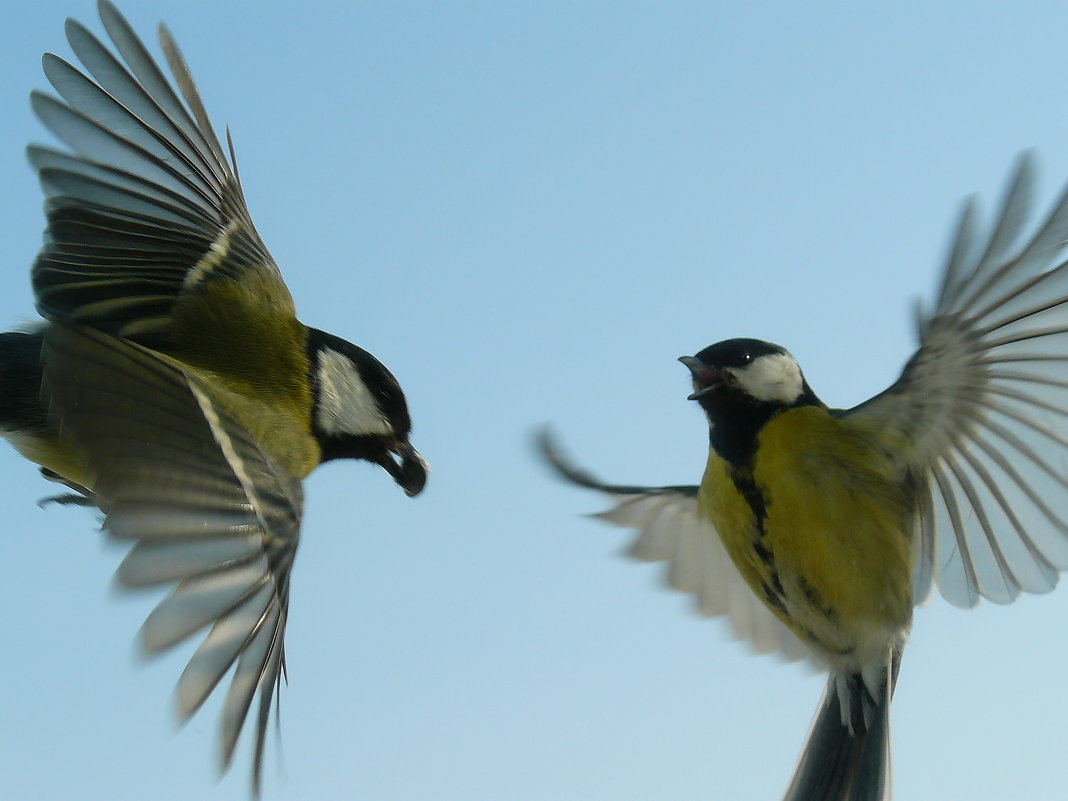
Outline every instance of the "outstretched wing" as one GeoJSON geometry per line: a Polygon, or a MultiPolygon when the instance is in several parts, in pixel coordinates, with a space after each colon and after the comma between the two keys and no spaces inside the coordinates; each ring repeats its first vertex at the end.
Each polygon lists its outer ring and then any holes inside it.
{"type": "Polygon", "coordinates": [[[933,311],[919,314],[919,347],[894,385],[866,403],[838,414],[883,430],[904,453],[907,468],[928,478],[921,497],[916,588],[918,601],[928,594],[933,579],[950,603],[970,608],[982,597],[1000,603],[1012,602],[1021,592],[1049,592],[1056,584],[1061,570],[1068,569],[1068,264],[1062,261],[1068,233],[1068,193],[1062,196],[1043,225],[1029,238],[1022,237],[1034,191],[1034,166],[1028,154],[1018,162],[996,220],[988,233],[979,233],[975,200],[966,203],[933,311]]]}
{"type": "MultiPolygon", "coordinates": [[[[39,118],[73,153],[31,145],[28,152],[46,194],[47,234],[31,274],[39,312],[52,320],[87,325],[158,348],[175,334],[175,306],[194,307],[203,301],[205,287],[218,279],[253,283],[249,306],[240,310],[242,319],[255,318],[261,309],[293,316],[293,302],[276,266],[252,224],[238,178],[220,146],[186,66],[168,31],[160,27],[160,41],[184,103],[123,17],[107,0],[100,0],[98,11],[121,60],[79,23],[68,19],[66,30],[71,47],[84,66],[85,74],[52,53],[43,57],[44,72],[62,100],[36,91],[30,99],[39,118]]],[[[228,293],[228,302],[241,302],[242,293],[228,293]]]]}
{"type": "Polygon", "coordinates": [[[297,545],[302,508],[301,485],[264,452],[203,385],[154,352],[92,329],[52,324],[45,335],[44,386],[51,417],[65,441],[72,443],[89,477],[88,489],[105,515],[104,527],[112,537],[134,541],[116,576],[121,585],[139,587],[177,583],[173,591],[150,613],[141,631],[142,646],[151,653],[169,648],[209,626],[210,630],[184,670],[177,686],[177,708],[183,722],[192,715],[236,663],[222,714],[221,759],[228,766],[254,695],[259,694],[253,781],[257,793],[269,710],[284,671],[284,635],[288,606],[290,573],[297,545]]]}
{"type": "Polygon", "coordinates": [[[776,652],[787,661],[807,659],[819,664],[819,657],[793,634],[752,591],[729,557],[714,527],[697,514],[697,486],[641,487],[604,484],[570,463],[562,454],[549,432],[545,430],[536,441],[542,455],[561,477],[576,485],[602,492],[610,496],[614,504],[613,508],[593,516],[610,523],[637,530],[637,536],[627,549],[627,555],[641,561],[667,563],[665,577],[668,587],[695,596],[695,611],[708,617],[724,615],[729,619],[732,631],[737,638],[747,640],[758,654],[776,652]]]}

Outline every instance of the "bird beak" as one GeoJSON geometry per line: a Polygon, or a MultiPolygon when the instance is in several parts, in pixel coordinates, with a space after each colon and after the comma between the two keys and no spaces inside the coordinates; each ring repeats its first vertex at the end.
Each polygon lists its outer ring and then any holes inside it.
{"type": "Polygon", "coordinates": [[[424,489],[427,479],[427,464],[416,450],[405,440],[392,444],[382,451],[379,458],[374,460],[387,471],[408,496],[412,497],[418,494],[424,489]]]}
{"type": "Polygon", "coordinates": [[[697,400],[726,383],[727,376],[724,372],[707,367],[699,358],[687,356],[683,356],[677,359],[690,370],[693,380],[694,392],[688,396],[687,400],[697,400]]]}

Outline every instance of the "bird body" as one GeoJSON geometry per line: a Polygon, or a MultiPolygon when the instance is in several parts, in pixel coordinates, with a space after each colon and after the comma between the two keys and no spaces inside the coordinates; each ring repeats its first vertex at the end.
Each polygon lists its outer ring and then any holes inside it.
{"type": "Polygon", "coordinates": [[[62,499],[100,508],[108,535],[132,544],[116,576],[123,587],[175,585],[142,626],[141,645],[148,653],[166,649],[207,628],[208,633],[182,673],[176,693],[179,719],[190,718],[227,674],[232,674],[222,713],[221,763],[228,767],[253,699],[257,698],[252,789],[258,793],[268,712],[285,670],[284,642],[291,576],[303,510],[302,480],[321,462],[341,458],[362,459],[380,465],[409,496],[420,493],[426,481],[426,465],[409,441],[411,422],[404,394],[394,376],[367,350],[297,320],[293,299],[248,213],[230,144],[228,158],[217,139],[184,60],[166,29],[160,28],[160,43],[174,82],[169,81],[127,22],[107,0],[99,0],[100,16],[118,56],[78,23],[68,19],[67,38],[86,72],[49,53],[43,59],[44,72],[60,97],[34,92],[30,100],[39,117],[72,152],[31,145],[28,152],[46,195],[47,231],[31,275],[37,307],[44,320],[29,330],[0,333],[0,433],[49,477],[77,493],[62,499]]]}
{"type": "Polygon", "coordinates": [[[757,339],[727,339],[680,359],[691,371],[693,394],[709,421],[709,456],[700,486],[648,487],[604,484],[569,463],[546,434],[542,454],[567,481],[611,495],[616,505],[598,517],[639,532],[629,552],[638,559],[666,562],[669,586],[694,595],[701,615],[728,615],[738,635],[749,639],[759,652],[778,651],[791,659],[805,658],[830,670],[826,690],[785,796],[786,801],[885,801],[891,794],[889,707],[915,605],[926,600],[935,585],[952,604],[971,608],[982,598],[1008,604],[1023,592],[1048,593],[1068,566],[1068,438],[1061,431],[1068,422],[1068,301],[1063,254],[1068,238],[1068,191],[1030,238],[1023,235],[1033,192],[1033,164],[1021,157],[989,233],[979,233],[974,200],[965,205],[934,305],[917,316],[919,345],[894,385],[853,409],[830,409],[814,394],[794,357],[780,346],[757,339]]]}
{"type": "MultiPolygon", "coordinates": [[[[213,402],[239,420],[272,458],[298,478],[305,478],[322,460],[320,447],[312,433],[310,416],[311,402],[309,384],[292,379],[307,372],[307,360],[295,370],[278,369],[278,360],[259,374],[221,372],[157,351],[141,349],[141,358],[174,367],[196,382],[213,402]]],[[[92,490],[93,482],[76,452],[76,445],[49,423],[34,432],[0,413],[0,433],[25,457],[74,484],[92,490]]],[[[31,354],[37,368],[35,375],[18,378],[23,385],[37,387],[27,402],[16,411],[24,416],[34,406],[40,419],[47,419],[48,413],[42,392],[43,366],[40,355],[49,329],[43,328],[35,333],[12,332],[0,333],[0,371],[10,365],[15,357],[11,352],[16,348],[31,354]],[[9,339],[16,336],[28,340],[14,343],[9,339]]]]}
{"type": "Polygon", "coordinates": [[[697,513],[717,532],[737,571],[764,605],[832,670],[822,708],[787,799],[882,799],[889,793],[889,704],[899,660],[912,621],[912,582],[918,501],[916,483],[905,462],[895,456],[901,445],[877,428],[833,412],[816,398],[792,357],[781,347],[757,340],[727,340],[682,361],[693,371],[695,398],[709,418],[711,443],[707,464],[697,495],[697,513]]]}
{"type": "Polygon", "coordinates": [[[888,449],[867,431],[831,415],[824,406],[808,405],[785,409],[769,419],[756,434],[752,453],[740,463],[728,462],[711,448],[698,499],[698,511],[714,526],[741,575],[779,618],[804,641],[818,644],[830,662],[845,669],[856,669],[882,655],[907,632],[912,616],[912,530],[916,504],[906,475],[890,456],[888,449]]]}

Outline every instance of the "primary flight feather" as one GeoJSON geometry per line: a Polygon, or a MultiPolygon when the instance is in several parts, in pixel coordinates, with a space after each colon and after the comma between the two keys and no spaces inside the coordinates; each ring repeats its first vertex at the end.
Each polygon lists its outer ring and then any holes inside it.
{"type": "Polygon", "coordinates": [[[567,462],[547,433],[541,440],[542,452],[563,478],[609,494],[617,504],[600,517],[639,532],[631,553],[639,559],[668,562],[668,584],[696,596],[700,613],[729,616],[736,632],[762,652],[777,650],[792,659],[808,658],[830,669],[828,686],[785,797],[789,801],[873,801],[890,798],[889,706],[915,605],[927,598],[934,584],[952,604],[970,608],[981,598],[1006,604],[1023,592],[1048,592],[1068,565],[1068,265],[1062,260],[1068,233],[1068,193],[1032,234],[1025,236],[1034,188],[1033,159],[1027,154],[1018,161],[998,214],[987,233],[979,233],[975,201],[967,202],[932,310],[918,315],[919,346],[892,387],[851,410],[830,409],[814,393],[792,355],[778,345],[754,339],[725,340],[679,360],[690,370],[695,399],[707,415],[711,449],[700,486],[644,487],[605,485],[567,462]]]}
{"type": "Polygon", "coordinates": [[[284,634],[303,504],[301,480],[321,462],[342,457],[367,460],[383,467],[409,496],[422,491],[427,466],[409,442],[411,424],[404,395],[394,376],[372,355],[354,344],[301,323],[277,266],[254,228],[231,154],[228,159],[209,121],[187,67],[167,29],[160,28],[160,41],[174,86],[115,7],[102,0],[98,10],[117,56],[77,21],[67,20],[67,38],[83,70],[49,53],[42,59],[45,73],[59,97],[33,92],[32,108],[70,152],[33,145],[28,151],[46,196],[47,231],[31,274],[36,304],[45,321],[32,329],[0,334],[0,432],[47,476],[76,492],[61,499],[99,507],[108,535],[133,543],[117,574],[125,586],[176,585],[145,621],[140,640],[147,651],[160,651],[209,628],[178,682],[177,707],[182,720],[193,714],[231,670],[222,716],[220,760],[227,767],[255,696],[253,790],[258,793],[267,716],[285,670],[284,634]]]}

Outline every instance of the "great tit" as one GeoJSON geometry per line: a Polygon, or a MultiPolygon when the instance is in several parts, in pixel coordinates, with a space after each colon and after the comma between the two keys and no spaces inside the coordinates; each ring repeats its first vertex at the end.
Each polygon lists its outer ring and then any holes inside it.
{"type": "Polygon", "coordinates": [[[725,616],[761,652],[780,650],[790,659],[808,658],[830,670],[829,681],[785,797],[789,801],[869,801],[891,797],[889,707],[914,606],[927,598],[934,584],[954,606],[972,607],[982,598],[1006,604],[1022,593],[1051,591],[1068,561],[1068,263],[1061,261],[1068,232],[1068,191],[1032,237],[1023,237],[1035,184],[1032,159],[1025,154],[1016,166],[996,220],[985,234],[979,230],[975,202],[966,203],[932,311],[918,313],[918,347],[894,385],[852,409],[831,409],[818,398],[789,351],[758,339],[728,339],[680,359],[691,373],[693,395],[709,420],[710,448],[701,486],[641,487],[603,484],[565,459],[546,431],[541,451],[565,479],[613,495],[616,504],[601,519],[640,531],[629,553],[641,560],[666,561],[669,586],[695,596],[698,612],[725,616]]]}
{"type": "Polygon", "coordinates": [[[68,19],[66,35],[85,72],[50,53],[43,57],[44,72],[61,99],[35,92],[30,99],[38,116],[71,152],[31,145],[28,152],[47,197],[45,243],[32,268],[32,283],[42,324],[0,335],[0,432],[47,476],[75,491],[62,499],[99,507],[109,536],[133,543],[116,574],[121,586],[177,585],[149,615],[139,635],[147,652],[164,650],[211,626],[176,685],[178,714],[183,721],[193,714],[236,662],[221,717],[221,763],[227,768],[254,696],[258,695],[252,788],[258,793],[268,712],[285,670],[284,638],[292,570],[302,514],[302,479],[321,462],[346,457],[380,464],[410,497],[424,489],[427,466],[409,442],[410,420],[404,394],[394,376],[370,353],[343,339],[305,325],[296,318],[292,297],[249,216],[228,136],[229,160],[215,135],[187,67],[168,31],[161,27],[160,40],[177,92],[122,16],[107,0],[98,9],[118,58],[82,25],[68,19]]]}

